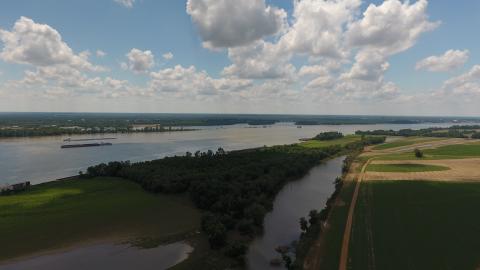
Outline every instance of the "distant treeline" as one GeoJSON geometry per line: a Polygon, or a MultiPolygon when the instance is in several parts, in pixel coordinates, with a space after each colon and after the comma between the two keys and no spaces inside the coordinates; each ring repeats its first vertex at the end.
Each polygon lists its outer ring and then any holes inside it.
{"type": "Polygon", "coordinates": [[[415,130],[411,129],[402,129],[397,131],[391,130],[383,130],[361,131],[356,131],[355,134],[360,135],[372,135],[395,136],[401,136],[410,137],[414,136],[431,137],[438,137],[461,138],[480,138],[480,133],[477,131],[480,130],[480,125],[456,125],[446,128],[428,128],[415,130]]]}
{"type": "Polygon", "coordinates": [[[292,122],[299,125],[336,124],[405,124],[428,123],[443,123],[455,121],[464,122],[480,122],[480,118],[458,117],[424,117],[402,116],[377,116],[333,115],[288,115],[266,114],[179,114],[157,113],[0,113],[0,127],[5,126],[17,126],[26,127],[49,126],[53,125],[60,126],[104,127],[110,126],[115,127],[125,127],[133,125],[140,125],[159,124],[165,126],[196,126],[229,125],[245,123],[253,125],[265,125],[280,122],[292,122]]]}
{"type": "Polygon", "coordinates": [[[131,127],[105,127],[87,128],[79,127],[75,128],[55,127],[44,127],[26,128],[22,127],[16,128],[10,128],[0,129],[0,137],[29,137],[50,136],[71,135],[94,134],[117,133],[124,133],[167,132],[180,131],[195,130],[193,129],[187,129],[176,127],[175,128],[158,126],[159,127],[146,127],[138,129],[139,128],[135,129],[131,127]]]}
{"type": "Polygon", "coordinates": [[[331,132],[324,132],[320,133],[313,138],[315,140],[319,140],[324,141],[338,139],[343,138],[344,136],[342,133],[334,131],[329,131],[331,132]]]}
{"type": "Polygon", "coordinates": [[[112,162],[89,167],[85,175],[86,177],[107,176],[122,177],[139,183],[144,189],[156,193],[188,193],[191,199],[197,207],[205,211],[202,220],[202,229],[208,237],[211,247],[215,249],[222,248],[227,256],[236,258],[241,262],[245,253],[247,244],[255,234],[262,231],[263,221],[265,214],[272,209],[272,203],[275,196],[288,181],[299,179],[313,167],[323,160],[341,154],[361,149],[366,145],[384,142],[385,137],[365,137],[363,140],[349,144],[344,147],[337,145],[321,148],[307,148],[297,145],[290,145],[261,148],[230,152],[226,152],[220,148],[215,152],[211,151],[191,153],[187,152],[185,156],[166,157],[162,159],[132,164],[128,162],[112,162]]]}

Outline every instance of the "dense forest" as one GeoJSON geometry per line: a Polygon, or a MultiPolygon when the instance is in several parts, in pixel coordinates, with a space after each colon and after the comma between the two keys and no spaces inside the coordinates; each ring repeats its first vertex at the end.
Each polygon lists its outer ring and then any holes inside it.
{"type": "Polygon", "coordinates": [[[323,160],[338,155],[361,149],[366,145],[384,142],[385,137],[365,137],[361,140],[344,146],[337,145],[320,148],[306,148],[299,145],[288,145],[227,152],[220,148],[215,152],[211,151],[191,153],[187,152],[185,156],[166,157],[158,160],[137,163],[121,162],[112,162],[89,167],[84,177],[105,176],[122,177],[137,182],[146,190],[157,193],[188,193],[191,199],[198,208],[204,210],[202,221],[202,229],[208,237],[212,249],[224,249],[225,255],[236,258],[241,263],[246,250],[246,245],[255,234],[262,231],[263,219],[266,213],[272,209],[272,203],[275,196],[287,181],[298,179],[304,175],[314,166],[323,160]]]}
{"type": "Polygon", "coordinates": [[[480,131],[480,125],[456,125],[446,128],[428,128],[416,130],[410,129],[402,129],[397,131],[391,130],[383,130],[361,131],[356,131],[355,134],[360,135],[372,135],[395,136],[401,136],[410,137],[414,136],[431,137],[437,137],[460,138],[480,138],[479,129],[480,131]]]}

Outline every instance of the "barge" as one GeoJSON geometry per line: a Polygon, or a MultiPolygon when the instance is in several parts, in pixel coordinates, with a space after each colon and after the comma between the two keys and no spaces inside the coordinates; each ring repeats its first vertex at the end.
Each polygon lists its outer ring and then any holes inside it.
{"type": "Polygon", "coordinates": [[[61,148],[72,148],[89,147],[103,146],[107,146],[112,145],[112,143],[106,142],[101,142],[99,143],[94,143],[76,144],[66,144],[61,146],[61,148]]]}

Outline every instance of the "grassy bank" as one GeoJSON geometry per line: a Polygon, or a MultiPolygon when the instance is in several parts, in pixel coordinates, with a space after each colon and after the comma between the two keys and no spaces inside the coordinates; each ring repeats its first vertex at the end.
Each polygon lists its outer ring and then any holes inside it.
{"type": "Polygon", "coordinates": [[[299,145],[306,148],[317,148],[330,146],[337,145],[344,146],[348,144],[354,142],[359,141],[361,140],[361,136],[355,135],[347,135],[343,137],[343,138],[331,140],[322,140],[324,141],[318,140],[310,140],[300,143],[299,145]]]}
{"type": "Polygon", "coordinates": [[[355,213],[350,249],[350,269],[456,269],[477,269],[480,262],[480,236],[479,232],[480,224],[480,218],[474,210],[480,208],[480,183],[427,182],[423,181],[373,181],[362,183],[360,198],[355,213]]]}
{"type": "MultiPolygon", "coordinates": [[[[346,220],[352,197],[355,186],[355,182],[351,181],[344,181],[343,186],[338,198],[337,204],[332,208],[331,213],[328,219],[328,226],[323,233],[321,241],[322,246],[319,254],[316,255],[320,257],[318,261],[317,269],[338,269],[342,241],[345,228],[346,220]]],[[[313,269],[312,267],[307,269],[313,269]]]]}
{"type": "Polygon", "coordinates": [[[92,179],[75,179],[51,182],[33,186],[29,192],[8,196],[0,196],[0,261],[41,251],[66,247],[91,240],[105,239],[148,238],[160,242],[180,238],[199,229],[200,213],[191,204],[188,199],[178,196],[154,195],[146,192],[138,185],[130,181],[117,178],[94,178],[92,179]]]}

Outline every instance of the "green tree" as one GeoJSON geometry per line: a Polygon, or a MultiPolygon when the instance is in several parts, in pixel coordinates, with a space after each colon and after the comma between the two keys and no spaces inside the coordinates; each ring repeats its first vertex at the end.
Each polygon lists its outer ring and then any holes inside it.
{"type": "Polygon", "coordinates": [[[308,222],[305,217],[301,217],[299,223],[300,221],[300,227],[303,232],[306,232],[308,229],[308,222]]]}
{"type": "Polygon", "coordinates": [[[313,225],[317,223],[318,219],[318,211],[316,210],[311,210],[309,213],[309,221],[310,225],[313,225]]]}
{"type": "Polygon", "coordinates": [[[416,148],[415,147],[414,152],[414,153],[417,158],[421,158],[425,155],[423,153],[420,149],[416,148]]]}

